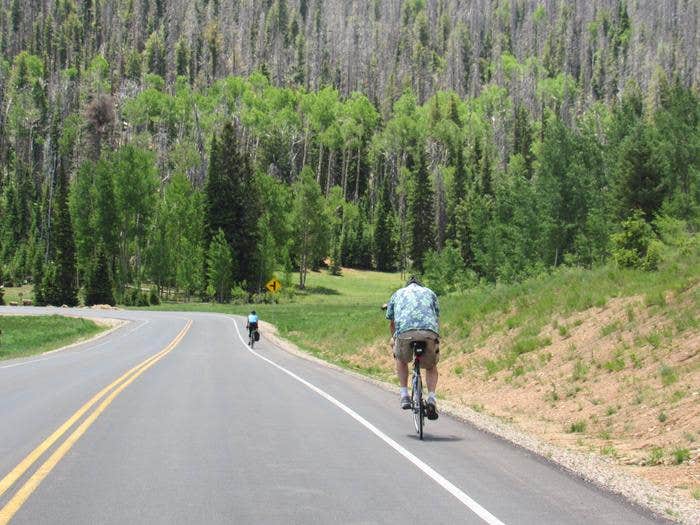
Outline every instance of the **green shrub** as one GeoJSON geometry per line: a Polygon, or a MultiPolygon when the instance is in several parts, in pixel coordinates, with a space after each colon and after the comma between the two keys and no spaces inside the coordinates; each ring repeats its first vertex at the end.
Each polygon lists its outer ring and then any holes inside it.
{"type": "Polygon", "coordinates": [[[672,453],[675,463],[679,465],[689,460],[690,458],[690,453],[688,449],[684,448],[676,448],[672,453]]]}
{"type": "Polygon", "coordinates": [[[676,371],[671,367],[665,365],[661,367],[660,372],[662,383],[664,387],[668,386],[678,381],[678,376],[676,371]]]}
{"type": "Polygon", "coordinates": [[[647,459],[647,464],[652,465],[658,465],[663,462],[664,452],[663,448],[659,447],[652,447],[648,460],[647,459]]]}
{"type": "Polygon", "coordinates": [[[651,225],[647,223],[641,210],[635,210],[631,217],[624,221],[621,226],[621,231],[611,235],[612,251],[612,257],[616,264],[623,268],[632,268],[655,272],[661,259],[663,245],[657,240],[651,225]]]}
{"type": "Polygon", "coordinates": [[[148,293],[142,292],[136,294],[136,302],[135,306],[143,307],[147,307],[150,306],[148,293]]]}
{"type": "Polygon", "coordinates": [[[231,302],[234,304],[247,304],[249,301],[249,292],[239,285],[237,285],[231,288],[230,294],[231,302]]]}
{"type": "Polygon", "coordinates": [[[619,372],[625,368],[625,361],[621,353],[622,352],[617,352],[613,358],[609,361],[604,364],[604,368],[610,372],[619,372]]]}
{"type": "Polygon", "coordinates": [[[579,359],[575,363],[572,374],[572,379],[575,381],[583,380],[586,378],[589,368],[583,361],[579,359]]]}
{"type": "Polygon", "coordinates": [[[618,454],[614,446],[612,445],[606,445],[602,447],[601,448],[601,454],[615,458],[617,458],[618,454]]]}
{"type": "Polygon", "coordinates": [[[257,294],[252,294],[250,298],[250,302],[256,304],[276,304],[279,302],[279,298],[277,294],[267,293],[255,293],[257,294]]]}
{"type": "Polygon", "coordinates": [[[568,431],[570,433],[581,433],[585,432],[586,428],[586,422],[581,420],[574,422],[569,426],[568,431]]]}
{"type": "Polygon", "coordinates": [[[151,287],[148,300],[149,300],[150,305],[159,305],[160,303],[160,298],[157,287],[153,286],[155,287],[151,287]]]}
{"type": "Polygon", "coordinates": [[[441,252],[431,251],[425,256],[423,278],[425,282],[426,286],[430,287],[436,294],[441,295],[471,288],[477,282],[474,273],[468,270],[464,261],[458,248],[452,244],[448,244],[441,252]]]}

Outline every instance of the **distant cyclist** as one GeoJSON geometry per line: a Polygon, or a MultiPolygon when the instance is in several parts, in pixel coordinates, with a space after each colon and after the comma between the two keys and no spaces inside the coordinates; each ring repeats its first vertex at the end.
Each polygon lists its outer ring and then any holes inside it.
{"type": "Polygon", "coordinates": [[[411,401],[407,388],[408,378],[408,364],[413,361],[411,341],[426,341],[426,351],[421,358],[421,367],[426,370],[426,379],[428,390],[428,396],[426,400],[426,414],[428,419],[433,420],[438,418],[435,392],[438,380],[439,342],[439,306],[436,294],[420,282],[415,276],[411,276],[405,287],[398,290],[393,294],[387,306],[386,318],[390,321],[390,328],[397,373],[401,390],[400,404],[403,409],[411,409],[411,401]]]}
{"type": "Polygon", "coordinates": [[[252,339],[254,332],[258,330],[258,324],[259,318],[254,309],[248,316],[246,326],[248,330],[249,334],[249,340],[253,340],[252,339]]]}

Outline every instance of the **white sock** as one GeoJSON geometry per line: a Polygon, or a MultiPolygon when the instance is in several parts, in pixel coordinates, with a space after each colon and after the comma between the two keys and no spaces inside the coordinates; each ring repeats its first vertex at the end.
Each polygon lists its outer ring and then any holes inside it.
{"type": "Polygon", "coordinates": [[[408,395],[408,388],[406,387],[400,387],[400,393],[401,397],[409,396],[408,395]]]}
{"type": "Polygon", "coordinates": [[[436,401],[436,396],[435,392],[429,392],[428,395],[428,399],[433,400],[431,401],[436,401]]]}

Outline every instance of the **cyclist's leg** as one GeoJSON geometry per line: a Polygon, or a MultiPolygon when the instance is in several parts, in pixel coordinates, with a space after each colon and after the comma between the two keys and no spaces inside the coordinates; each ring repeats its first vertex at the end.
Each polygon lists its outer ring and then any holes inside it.
{"type": "Polygon", "coordinates": [[[436,390],[439,375],[437,366],[436,364],[433,368],[425,371],[426,377],[426,381],[428,392],[435,392],[436,390]]]}
{"type": "Polygon", "coordinates": [[[397,358],[395,361],[396,363],[396,370],[399,381],[401,387],[407,387],[409,371],[408,364],[403,362],[397,358]]]}
{"type": "Polygon", "coordinates": [[[407,387],[409,372],[409,366],[414,360],[413,350],[411,346],[411,332],[407,332],[395,337],[394,355],[396,362],[396,371],[401,387],[407,387]]]}

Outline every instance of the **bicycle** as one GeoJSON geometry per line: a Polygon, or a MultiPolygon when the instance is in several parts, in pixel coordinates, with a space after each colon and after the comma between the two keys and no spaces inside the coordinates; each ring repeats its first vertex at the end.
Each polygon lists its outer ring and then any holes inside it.
{"type": "Polygon", "coordinates": [[[414,425],[416,432],[421,440],[423,440],[423,430],[426,413],[422,390],[422,380],[420,370],[420,360],[426,348],[426,341],[412,341],[411,346],[414,357],[414,365],[412,381],[411,401],[414,425]]]}
{"type": "Polygon", "coordinates": [[[252,348],[254,347],[254,343],[258,340],[259,340],[259,335],[257,327],[256,328],[250,329],[249,330],[249,347],[252,348]]]}

